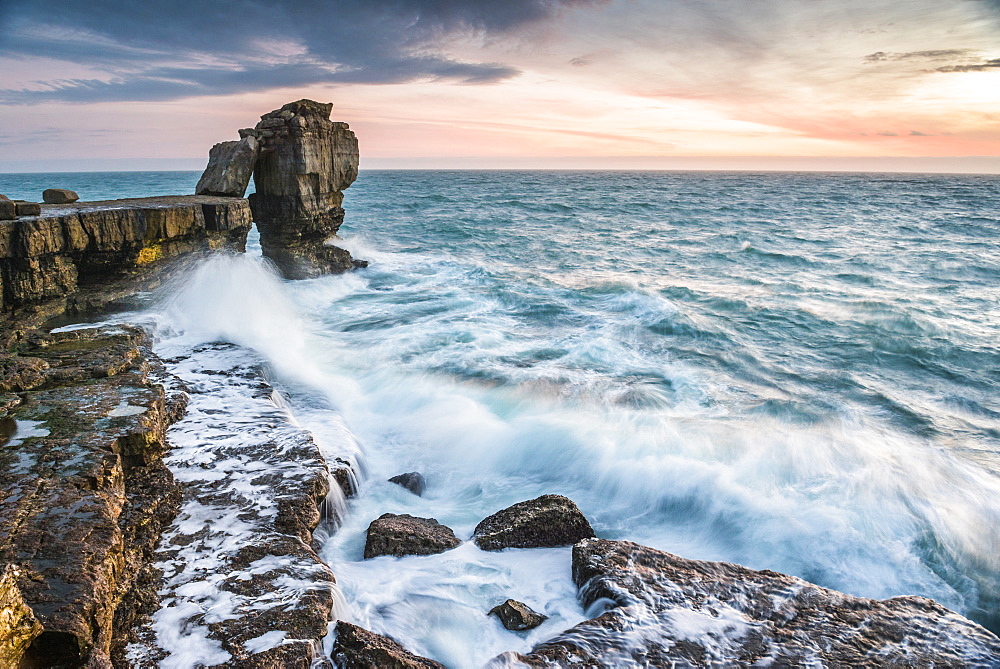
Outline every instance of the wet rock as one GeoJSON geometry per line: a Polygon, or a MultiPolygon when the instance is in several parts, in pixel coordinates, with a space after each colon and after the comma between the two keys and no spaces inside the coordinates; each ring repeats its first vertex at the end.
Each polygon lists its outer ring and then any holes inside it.
{"type": "Polygon", "coordinates": [[[65,189],[45,189],[42,194],[43,202],[50,204],[65,204],[75,202],[79,200],[78,194],[73,191],[65,189]]]}
{"type": "Polygon", "coordinates": [[[5,354],[0,353],[0,393],[20,392],[34,388],[42,384],[45,379],[45,371],[49,366],[46,361],[36,357],[5,354]]]}
{"type": "Polygon", "coordinates": [[[418,472],[410,472],[391,477],[388,481],[401,486],[419,497],[426,490],[426,483],[423,475],[418,472]]]}
{"type": "Polygon", "coordinates": [[[573,501],[558,495],[544,495],[533,500],[518,503],[496,513],[480,522],[474,530],[473,539],[482,550],[500,550],[506,548],[554,547],[574,544],[580,540],[594,536],[593,528],[573,501]]]}
{"type": "Polygon", "coordinates": [[[210,151],[208,165],[196,187],[196,194],[236,197],[243,197],[249,183],[260,149],[256,136],[248,135],[237,141],[224,142],[214,145],[210,151]]]}
{"type": "Polygon", "coordinates": [[[387,637],[377,634],[343,621],[338,621],[336,627],[336,637],[331,657],[336,666],[341,669],[422,669],[445,668],[441,663],[411,653],[398,643],[387,637]]]}
{"type": "Polygon", "coordinates": [[[735,564],[689,560],[630,542],[587,539],[573,547],[573,575],[584,608],[607,600],[606,611],[535,647],[527,656],[509,652],[493,660],[488,666],[508,666],[515,661],[532,667],[575,665],[594,667],[645,666],[699,667],[706,666],[745,666],[914,667],[919,666],[994,667],[1000,654],[1000,637],[929,599],[909,596],[878,600],[850,596],[771,571],[754,571],[735,564]]]}
{"type": "Polygon", "coordinates": [[[525,604],[516,600],[508,599],[502,604],[495,607],[489,611],[488,615],[494,615],[498,617],[506,629],[514,631],[522,631],[535,628],[547,619],[545,615],[537,613],[525,604]]]}
{"type": "Polygon", "coordinates": [[[274,262],[286,278],[298,279],[349,271],[354,267],[349,252],[330,243],[344,220],[343,191],[358,177],[358,139],[345,123],[330,122],[331,105],[302,99],[264,115],[255,129],[240,131],[244,137],[255,136],[260,140],[261,151],[254,170],[255,193],[248,198],[260,233],[263,253],[274,262]]]}
{"type": "Polygon", "coordinates": [[[0,221],[13,220],[17,218],[16,208],[16,204],[9,200],[5,199],[0,200],[0,221]]]}
{"type": "Polygon", "coordinates": [[[406,514],[398,515],[386,513],[372,522],[368,529],[364,555],[366,559],[384,555],[400,556],[438,554],[462,544],[451,529],[438,523],[436,519],[418,518],[406,514]]]}
{"type": "Polygon", "coordinates": [[[17,667],[32,641],[41,634],[44,629],[35,617],[33,612],[25,603],[18,584],[22,576],[20,569],[15,565],[7,564],[0,573],[0,667],[17,667]]]}
{"type": "Polygon", "coordinates": [[[19,200],[14,201],[16,208],[16,214],[18,217],[39,216],[41,213],[41,205],[37,203],[33,203],[19,200]]]}
{"type": "Polygon", "coordinates": [[[148,342],[140,329],[123,327],[91,329],[24,339],[25,354],[44,361],[42,383],[20,394],[23,401],[10,413],[19,426],[0,451],[0,563],[17,566],[16,587],[42,629],[23,652],[22,666],[107,666],[123,629],[145,603],[157,598],[151,554],[163,527],[177,509],[177,488],[162,461],[168,424],[163,387],[147,379],[148,342]],[[105,374],[106,349],[137,347],[144,349],[113,376],[105,374]],[[65,364],[87,372],[60,375],[65,364]]]}

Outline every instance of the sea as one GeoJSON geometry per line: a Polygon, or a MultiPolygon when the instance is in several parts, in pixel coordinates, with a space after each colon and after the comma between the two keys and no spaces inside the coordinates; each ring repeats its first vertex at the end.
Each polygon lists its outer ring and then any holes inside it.
{"type": "MultiPolygon", "coordinates": [[[[384,512],[434,517],[467,540],[478,521],[513,503],[553,492],[574,499],[602,538],[631,540],[689,558],[727,561],[791,574],[826,587],[869,598],[924,595],[1000,633],[1000,176],[820,173],[536,171],[363,171],[345,195],[346,220],[337,242],[371,265],[354,273],[296,282],[281,281],[261,256],[254,232],[246,256],[209,258],[166,294],[153,295],[146,311],[164,346],[226,340],[266,359],[296,421],[323,440],[353,443],[362,480],[338,530],[323,537],[321,555],[333,567],[343,598],[336,615],[399,640],[411,650],[456,667],[477,666],[503,651],[522,651],[593,614],[581,609],[571,580],[568,548],[481,552],[472,543],[436,556],[362,559],[366,527],[384,512]],[[510,633],[485,612],[510,596],[550,616],[531,633],[510,633]],[[424,473],[428,490],[419,498],[386,479],[411,470],[424,473]]],[[[45,187],[70,187],[87,200],[194,192],[196,172],[0,174],[0,194],[37,201],[45,187]]]]}

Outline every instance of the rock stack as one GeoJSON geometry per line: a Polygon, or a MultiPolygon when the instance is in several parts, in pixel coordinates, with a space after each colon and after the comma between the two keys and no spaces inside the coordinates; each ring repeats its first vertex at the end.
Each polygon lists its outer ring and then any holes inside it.
{"type": "Polygon", "coordinates": [[[252,170],[256,192],[249,197],[254,219],[260,232],[263,254],[272,260],[286,278],[299,279],[347,271],[364,264],[353,260],[349,252],[331,244],[344,218],[343,191],[357,178],[359,157],[357,138],[346,123],[330,121],[331,105],[300,99],[264,115],[255,128],[240,130],[240,142],[227,142],[213,146],[208,167],[199,182],[197,193],[242,197],[252,170]]]}

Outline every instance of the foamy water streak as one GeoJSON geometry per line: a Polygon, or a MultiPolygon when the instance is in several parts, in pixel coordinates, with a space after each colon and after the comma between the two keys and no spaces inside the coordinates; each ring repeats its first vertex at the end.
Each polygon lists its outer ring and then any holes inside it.
{"type": "Polygon", "coordinates": [[[466,539],[479,519],[505,506],[544,493],[567,494],[580,505],[602,537],[630,539],[692,558],[722,559],[789,573],[857,595],[923,594],[1000,630],[1000,484],[998,478],[1000,359],[1000,276],[987,203],[1000,198],[995,181],[945,177],[899,180],[858,177],[476,174],[437,176],[381,173],[364,177],[352,189],[351,225],[366,232],[345,242],[374,264],[365,272],[291,284],[280,283],[246,258],[204,270],[170,327],[251,346],[268,360],[299,424],[361,456],[369,473],[342,526],[323,548],[345,594],[349,618],[453,666],[476,666],[505,650],[524,650],[543,636],[510,634],[484,612],[510,595],[554,615],[551,626],[568,626],[579,617],[565,551],[511,551],[489,556],[468,545],[438,557],[361,560],[365,527],[385,511],[435,517],[466,539]],[[425,473],[429,490],[419,499],[385,479],[412,469],[425,473]],[[202,309],[200,294],[210,292],[216,308],[202,309]]]}

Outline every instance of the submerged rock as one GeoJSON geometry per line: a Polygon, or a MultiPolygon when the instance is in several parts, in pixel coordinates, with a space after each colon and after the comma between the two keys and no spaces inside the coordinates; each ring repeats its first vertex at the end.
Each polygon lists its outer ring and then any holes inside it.
{"type": "Polygon", "coordinates": [[[65,204],[75,202],[79,200],[78,194],[72,190],[62,189],[45,189],[42,194],[43,202],[50,204],[65,204]]]}
{"type": "Polygon", "coordinates": [[[473,540],[482,550],[499,550],[511,547],[518,548],[551,547],[570,545],[583,539],[595,536],[592,527],[574,502],[563,496],[555,495],[544,495],[535,499],[518,503],[489,516],[478,524],[473,535],[473,540]]]}
{"type": "Polygon", "coordinates": [[[243,197],[248,186],[260,149],[257,139],[251,134],[237,141],[221,142],[212,147],[209,154],[209,162],[196,187],[196,194],[235,197],[243,197]]]}
{"type": "Polygon", "coordinates": [[[573,665],[593,667],[646,666],[702,667],[707,666],[823,666],[835,667],[902,666],[995,667],[1000,656],[1000,637],[929,599],[909,596],[875,600],[847,595],[772,571],[755,571],[730,563],[689,560],[630,542],[587,539],[573,547],[573,575],[584,608],[606,600],[606,611],[539,645],[528,654],[507,653],[493,660],[489,666],[508,666],[515,662],[538,667],[573,665]]]}
{"type": "Polygon", "coordinates": [[[364,555],[366,559],[384,555],[396,556],[437,554],[456,547],[461,543],[452,530],[431,518],[418,518],[406,514],[398,515],[386,513],[372,522],[368,528],[364,555]]]}
{"type": "Polygon", "coordinates": [[[494,615],[498,617],[506,629],[514,631],[522,631],[532,629],[544,622],[548,617],[533,610],[525,604],[516,600],[508,599],[502,604],[495,607],[489,611],[488,615],[494,615]]]}
{"type": "Polygon", "coordinates": [[[444,669],[444,665],[424,657],[415,655],[393,640],[344,621],[338,621],[336,627],[336,637],[331,657],[335,665],[341,669],[434,669],[439,668],[444,669]]]}
{"type": "Polygon", "coordinates": [[[254,170],[255,192],[249,199],[259,231],[263,254],[274,262],[286,278],[298,279],[348,271],[354,268],[350,252],[330,244],[344,220],[343,192],[357,177],[359,156],[357,139],[346,123],[332,122],[329,117],[333,106],[309,100],[299,100],[262,116],[256,128],[240,131],[243,137],[255,137],[261,142],[261,151],[254,170]]]}
{"type": "Polygon", "coordinates": [[[422,495],[426,488],[426,483],[423,475],[418,472],[409,472],[392,477],[387,481],[397,484],[418,496],[422,495]]]}

